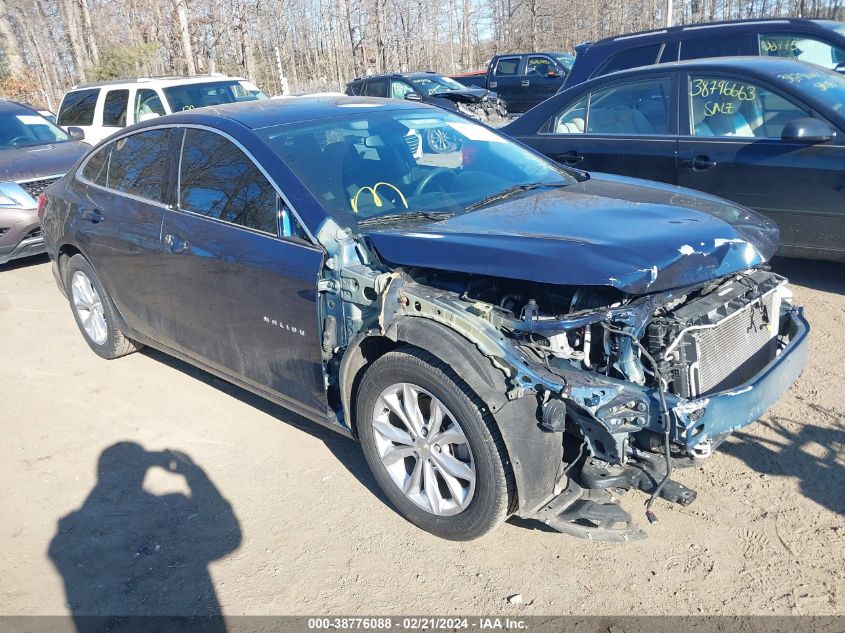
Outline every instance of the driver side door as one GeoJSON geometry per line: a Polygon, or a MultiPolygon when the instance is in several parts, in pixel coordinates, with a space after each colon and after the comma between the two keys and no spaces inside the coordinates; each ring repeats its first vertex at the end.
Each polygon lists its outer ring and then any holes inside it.
{"type": "Polygon", "coordinates": [[[845,186],[845,147],[840,139],[818,145],[781,140],[782,129],[791,120],[813,116],[820,118],[807,105],[776,87],[739,74],[689,73],[684,77],[681,130],[678,154],[678,184],[726,198],[760,212],[774,220],[780,228],[780,254],[813,257],[821,250],[845,252],[845,210],[842,205],[841,192],[845,186]]]}

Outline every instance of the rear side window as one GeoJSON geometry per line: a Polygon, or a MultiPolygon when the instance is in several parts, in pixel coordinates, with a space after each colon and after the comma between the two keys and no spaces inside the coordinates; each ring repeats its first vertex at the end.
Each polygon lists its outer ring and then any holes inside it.
{"type": "Polygon", "coordinates": [[[162,188],[167,168],[167,159],[171,129],[156,129],[142,132],[125,137],[113,142],[109,167],[107,186],[112,189],[144,198],[153,201],[162,202],[162,188]]]}
{"type": "Polygon", "coordinates": [[[82,176],[89,181],[101,186],[106,186],[107,182],[107,173],[111,149],[113,144],[110,143],[97,151],[89,158],[82,171],[82,176]]]}
{"type": "Polygon", "coordinates": [[[521,58],[517,57],[499,58],[494,71],[494,75],[499,76],[509,76],[516,75],[518,72],[521,58]]]}
{"type": "Polygon", "coordinates": [[[366,82],[363,94],[367,96],[376,97],[382,97],[386,98],[388,95],[388,79],[380,79],[366,82]]]}
{"type": "Polygon", "coordinates": [[[599,76],[622,70],[655,64],[661,51],[662,43],[649,45],[625,50],[619,52],[610,59],[600,70],[595,76],[599,76]]]}
{"type": "Polygon", "coordinates": [[[187,211],[276,235],[277,231],[276,193],[273,187],[250,159],[237,147],[227,139],[218,134],[204,130],[186,129],[182,154],[180,176],[180,207],[187,211]]]}
{"type": "Polygon", "coordinates": [[[745,54],[744,45],[747,35],[742,33],[686,40],[681,42],[680,59],[684,60],[714,57],[739,56],[745,54]]]}
{"type": "Polygon", "coordinates": [[[67,93],[64,98],[60,107],[58,118],[58,125],[63,126],[89,126],[93,124],[95,107],[99,93],[99,89],[93,89],[91,90],[82,90],[67,93]]]}
{"type": "Polygon", "coordinates": [[[103,109],[103,126],[120,127],[126,127],[126,122],[129,93],[129,90],[112,90],[106,93],[103,109]]]}

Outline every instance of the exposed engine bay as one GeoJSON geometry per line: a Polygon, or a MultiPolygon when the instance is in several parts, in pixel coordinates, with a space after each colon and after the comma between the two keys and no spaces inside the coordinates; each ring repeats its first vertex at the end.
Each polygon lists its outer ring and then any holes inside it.
{"type": "MultiPolygon", "coordinates": [[[[337,290],[344,300],[325,324],[333,330],[323,337],[330,384],[338,371],[333,352],[362,336],[388,334],[397,323],[422,318],[442,324],[466,338],[505,376],[506,400],[535,402],[536,417],[519,422],[548,434],[560,434],[564,454],[547,501],[528,512],[563,532],[586,538],[627,541],[644,536],[618,504],[618,493],[634,488],[648,493],[648,520],[656,520],[650,506],[659,497],[688,506],[697,494],[671,478],[673,468],[690,466],[707,457],[730,432],[758,418],[780,393],[751,394],[754,378],[763,374],[796,335],[796,322],[787,280],[762,265],[678,290],[632,295],[610,286],[566,286],[415,267],[398,267],[379,273],[371,265],[338,266],[332,261],[334,279],[320,282],[337,290]]],[[[359,258],[366,253],[347,235],[337,257],[359,258]]]]}

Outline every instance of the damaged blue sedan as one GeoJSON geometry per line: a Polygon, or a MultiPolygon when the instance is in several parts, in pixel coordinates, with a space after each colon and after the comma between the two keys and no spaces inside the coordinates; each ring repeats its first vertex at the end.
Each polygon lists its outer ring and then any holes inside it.
{"type": "Polygon", "coordinates": [[[162,117],[127,128],[96,147],[41,198],[39,212],[56,280],[89,347],[105,359],[116,358],[150,345],[360,441],[374,477],[398,512],[424,530],[456,541],[481,536],[512,514],[539,520],[562,532],[585,538],[624,541],[645,535],[617,501],[623,491],[641,491],[650,521],[656,500],[689,505],[697,493],[672,478],[676,469],[704,461],[727,435],[759,418],[799,376],[806,362],[808,325],[783,279],[765,265],[777,246],[774,223],[741,206],[681,188],[562,167],[493,130],[437,108],[414,103],[350,97],[305,97],[297,99],[219,106],[162,117]],[[449,140],[449,151],[427,145],[432,135],[449,140]]]}

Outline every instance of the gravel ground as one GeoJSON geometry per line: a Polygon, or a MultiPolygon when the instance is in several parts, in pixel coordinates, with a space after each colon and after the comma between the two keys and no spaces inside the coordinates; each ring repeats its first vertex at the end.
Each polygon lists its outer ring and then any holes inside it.
{"type": "Polygon", "coordinates": [[[68,614],[70,602],[77,611],[139,614],[185,612],[239,614],[724,614],[843,614],[845,601],[845,361],[845,265],[778,260],[774,268],[792,278],[797,303],[805,306],[812,328],[810,365],[801,379],[766,417],[730,440],[700,468],[681,471],[677,478],[700,493],[689,509],[657,502],[658,524],[645,523],[642,494],[629,494],[624,503],[650,535],[645,542],[623,545],[592,543],[545,531],[538,524],[514,519],[480,541],[465,543],[444,542],[414,528],[385,504],[355,444],[192,367],[149,350],[109,363],[88,350],[43,257],[0,270],[0,481],[0,614],[68,614]],[[512,594],[522,595],[522,605],[507,602],[512,594]]]}

